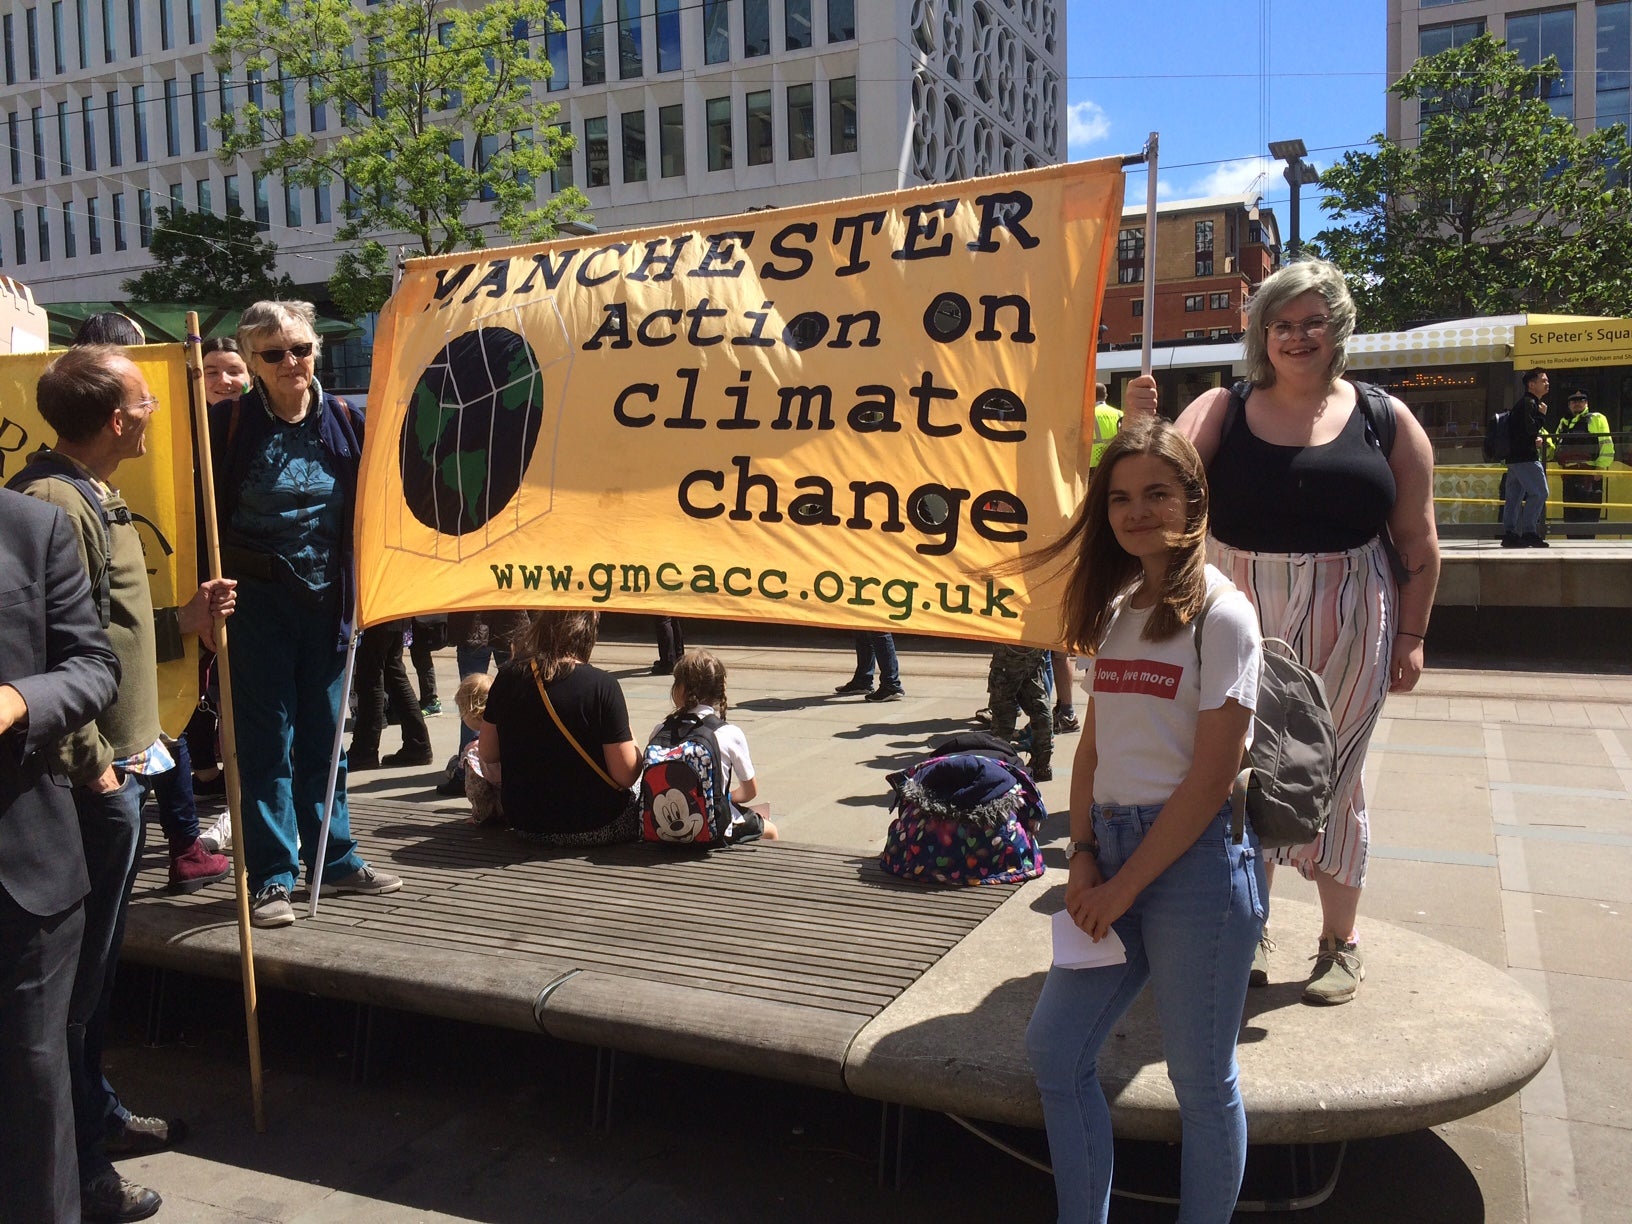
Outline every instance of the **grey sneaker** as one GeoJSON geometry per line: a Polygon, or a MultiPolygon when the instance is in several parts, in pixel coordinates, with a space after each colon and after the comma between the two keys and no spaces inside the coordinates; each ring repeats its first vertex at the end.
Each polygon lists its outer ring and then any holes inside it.
{"type": "Polygon", "coordinates": [[[144,1220],[156,1214],[162,1205],[162,1199],[157,1193],[130,1180],[120,1177],[116,1171],[111,1169],[81,1187],[81,1220],[97,1222],[124,1222],[144,1220]]]}
{"type": "Polygon", "coordinates": [[[281,884],[270,884],[261,889],[251,901],[251,926],[262,928],[274,928],[292,925],[295,921],[295,916],[290,900],[289,890],[281,884]]]}
{"type": "Polygon", "coordinates": [[[1268,967],[1268,953],[1275,951],[1276,944],[1268,934],[1267,927],[1261,935],[1254,952],[1249,977],[1248,986],[1254,988],[1264,988],[1269,984],[1268,967]]]}
{"type": "Polygon", "coordinates": [[[1303,993],[1303,1001],[1316,1004],[1342,1004],[1353,999],[1364,976],[1363,960],[1357,943],[1322,937],[1319,950],[1312,959],[1316,961],[1315,970],[1303,993]]]}
{"type": "Polygon", "coordinates": [[[400,877],[381,872],[366,864],[350,874],[325,884],[323,889],[333,894],[383,895],[401,889],[402,881],[400,877]]]}

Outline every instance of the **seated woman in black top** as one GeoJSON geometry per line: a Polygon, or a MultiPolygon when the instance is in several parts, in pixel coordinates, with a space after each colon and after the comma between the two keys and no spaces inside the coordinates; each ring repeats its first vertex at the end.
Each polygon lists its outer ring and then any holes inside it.
{"type": "Polygon", "coordinates": [[[598,845],[639,839],[639,803],[630,788],[639,775],[639,755],[631,735],[624,697],[615,678],[587,663],[596,642],[599,613],[580,611],[545,611],[537,615],[530,629],[518,643],[516,656],[500,668],[490,690],[479,736],[479,755],[500,787],[505,818],[520,836],[554,845],[598,845]]]}

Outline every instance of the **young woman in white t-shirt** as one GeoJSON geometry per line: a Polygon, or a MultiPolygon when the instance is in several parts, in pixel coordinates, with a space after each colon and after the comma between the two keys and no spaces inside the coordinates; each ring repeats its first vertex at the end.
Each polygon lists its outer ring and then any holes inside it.
{"type": "Polygon", "coordinates": [[[1062,1222],[1105,1221],[1112,1178],[1112,1121],[1097,1075],[1097,1052],[1149,979],[1153,985],[1165,1056],[1183,1119],[1180,1224],[1223,1224],[1233,1213],[1246,1155],[1245,1115],[1237,1085],[1235,1048],[1252,957],[1264,921],[1267,893],[1255,835],[1233,841],[1228,796],[1250,734],[1261,665],[1259,624],[1246,598],[1204,563],[1208,494],[1202,465],[1192,444],[1166,422],[1156,421],[1126,427],[1107,448],[1071,532],[1043,555],[1075,559],[1065,609],[1067,645],[1089,657],[1088,700],[1072,774],[1066,907],[1076,924],[1097,942],[1114,927],[1126,949],[1126,963],[1090,969],[1051,969],[1027,1032],[1028,1048],[1044,1107],[1062,1222]],[[1199,658],[1193,624],[1214,588],[1199,658]]]}
{"type": "MultiPolygon", "coordinates": [[[[706,651],[692,650],[684,653],[674,664],[671,697],[677,713],[718,716],[723,724],[714,730],[722,758],[727,790],[733,803],[734,815],[729,837],[732,843],[758,838],[777,839],[777,827],[767,818],[768,804],[752,804],[758,793],[758,784],[745,735],[739,726],[727,722],[726,669],[717,657],[706,651]]],[[[648,744],[656,739],[664,724],[659,722],[649,737],[648,744]]]]}

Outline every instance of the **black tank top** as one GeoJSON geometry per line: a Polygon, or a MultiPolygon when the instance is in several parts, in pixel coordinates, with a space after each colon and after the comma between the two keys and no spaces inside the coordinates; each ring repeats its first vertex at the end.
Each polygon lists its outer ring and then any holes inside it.
{"type": "Polygon", "coordinates": [[[1394,505],[1396,489],[1392,470],[1370,430],[1358,390],[1356,405],[1340,434],[1330,442],[1313,446],[1281,446],[1262,441],[1250,430],[1244,404],[1226,433],[1208,470],[1211,498],[1210,529],[1223,544],[1250,551],[1289,553],[1338,552],[1360,547],[1381,534],[1394,505]]]}

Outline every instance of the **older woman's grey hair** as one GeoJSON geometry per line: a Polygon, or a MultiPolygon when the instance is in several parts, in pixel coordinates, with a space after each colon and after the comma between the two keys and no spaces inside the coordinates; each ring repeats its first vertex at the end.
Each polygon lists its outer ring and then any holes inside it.
{"type": "Polygon", "coordinates": [[[237,331],[238,346],[245,353],[258,352],[265,337],[279,333],[291,342],[298,343],[305,339],[313,342],[315,355],[321,352],[322,341],[316,330],[316,312],[313,303],[301,301],[264,300],[252,304],[242,312],[237,331]]]}
{"type": "Polygon", "coordinates": [[[1311,292],[1319,294],[1325,302],[1330,322],[1329,335],[1335,352],[1327,376],[1336,380],[1347,368],[1346,344],[1353,332],[1356,319],[1356,309],[1341,269],[1326,261],[1310,258],[1296,261],[1274,273],[1262,282],[1248,304],[1247,328],[1243,341],[1247,377],[1255,387],[1273,386],[1276,376],[1269,358],[1266,329],[1294,299],[1311,292]]]}

